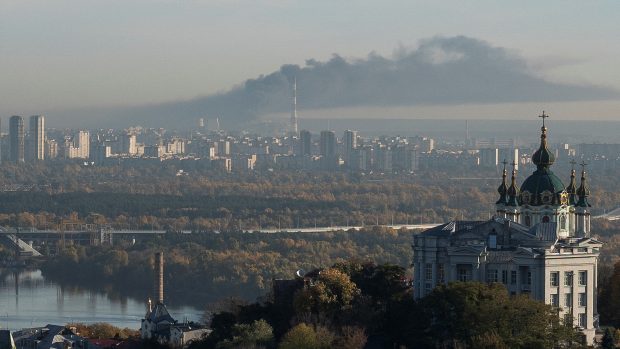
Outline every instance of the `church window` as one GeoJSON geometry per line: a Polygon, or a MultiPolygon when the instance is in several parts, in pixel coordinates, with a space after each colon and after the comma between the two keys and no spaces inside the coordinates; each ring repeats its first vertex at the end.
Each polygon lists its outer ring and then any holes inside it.
{"type": "Polygon", "coordinates": [[[471,271],[470,266],[468,269],[468,266],[463,265],[457,267],[457,277],[459,281],[464,282],[470,281],[471,277],[471,271]]]}
{"type": "Polygon", "coordinates": [[[543,216],[542,221],[544,223],[548,223],[550,220],[549,216],[543,216]]]}
{"type": "Polygon", "coordinates": [[[432,280],[432,264],[428,263],[425,266],[425,279],[428,280],[432,280]]]}
{"type": "Polygon", "coordinates": [[[578,305],[581,307],[583,307],[587,306],[587,297],[585,292],[583,293],[579,293],[578,301],[578,305]]]}
{"type": "Polygon", "coordinates": [[[557,294],[551,294],[551,305],[557,307],[559,306],[559,295],[557,294]]]}
{"type": "Polygon", "coordinates": [[[529,215],[525,215],[525,225],[529,227],[530,225],[531,227],[531,216],[529,215]]]}
{"type": "Polygon", "coordinates": [[[526,191],[523,191],[521,195],[521,199],[523,204],[529,204],[530,202],[530,193],[526,191]]]}
{"type": "Polygon", "coordinates": [[[437,267],[437,279],[439,283],[443,283],[445,279],[444,264],[438,264],[437,267]]]}
{"type": "Polygon", "coordinates": [[[587,285],[587,271],[579,271],[578,278],[579,276],[579,285],[583,286],[587,285]]]}
{"type": "Polygon", "coordinates": [[[565,230],[567,229],[567,222],[566,215],[562,214],[564,215],[560,215],[559,220],[560,229],[565,230]]]}
{"type": "Polygon", "coordinates": [[[566,313],[564,316],[564,324],[567,325],[572,325],[573,322],[573,318],[571,313],[566,313]]]}
{"type": "Polygon", "coordinates": [[[541,200],[543,204],[547,204],[551,203],[553,194],[552,193],[548,191],[544,191],[541,195],[541,200]]]}
{"type": "Polygon", "coordinates": [[[578,320],[579,324],[580,327],[585,328],[587,327],[587,317],[585,313],[580,313],[579,316],[578,320]]]}
{"type": "Polygon", "coordinates": [[[573,300],[572,293],[566,293],[565,296],[565,307],[572,307],[573,300]]]}
{"type": "Polygon", "coordinates": [[[488,269],[487,272],[487,282],[498,282],[498,270],[494,269],[488,269]]]}
{"type": "Polygon", "coordinates": [[[517,272],[518,271],[514,270],[512,271],[511,272],[511,282],[509,282],[513,285],[515,285],[517,282],[517,272]]]}
{"type": "Polygon", "coordinates": [[[559,286],[559,272],[551,272],[550,275],[550,282],[551,286],[555,286],[555,287],[559,286]]]}
{"type": "Polygon", "coordinates": [[[572,286],[573,282],[573,272],[571,271],[566,271],[568,272],[564,272],[564,286],[572,286]]]}
{"type": "Polygon", "coordinates": [[[527,273],[527,278],[526,283],[527,285],[531,285],[532,283],[532,273],[533,272],[529,271],[527,273]]]}
{"type": "Polygon", "coordinates": [[[497,234],[493,233],[488,235],[488,247],[491,249],[496,249],[497,247],[497,234]]]}

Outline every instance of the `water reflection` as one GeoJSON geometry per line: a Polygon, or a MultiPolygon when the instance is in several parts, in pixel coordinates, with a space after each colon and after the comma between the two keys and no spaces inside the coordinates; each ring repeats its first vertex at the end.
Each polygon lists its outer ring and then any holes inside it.
{"type": "MultiPolygon", "coordinates": [[[[0,269],[0,325],[14,330],[26,327],[41,326],[48,324],[63,324],[71,322],[108,322],[116,326],[138,329],[140,325],[140,320],[145,314],[145,305],[141,302],[116,294],[111,297],[107,289],[97,290],[85,290],[80,287],[61,285],[46,280],[39,270],[16,270],[0,269]]],[[[200,310],[192,307],[183,306],[179,307],[169,306],[169,310],[176,319],[182,320],[186,317],[190,320],[199,321],[202,314],[200,310]]]]}

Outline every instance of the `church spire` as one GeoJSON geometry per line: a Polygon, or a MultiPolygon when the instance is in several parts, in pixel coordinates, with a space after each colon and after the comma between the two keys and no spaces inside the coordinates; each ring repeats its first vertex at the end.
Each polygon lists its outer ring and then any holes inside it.
{"type": "Polygon", "coordinates": [[[515,160],[511,165],[512,165],[513,169],[512,168],[511,184],[507,192],[508,196],[508,200],[507,205],[512,206],[518,206],[519,204],[518,202],[519,190],[516,183],[516,166],[517,164],[515,160]]]}
{"type": "Polygon", "coordinates": [[[545,119],[550,116],[543,111],[541,116],[539,116],[543,121],[541,129],[541,139],[539,149],[533,154],[532,158],[532,162],[536,165],[538,170],[545,170],[554,163],[555,157],[552,152],[548,149],[547,140],[547,129],[545,125],[545,119]]]}
{"type": "Polygon", "coordinates": [[[569,162],[572,165],[570,178],[570,182],[566,189],[566,191],[568,195],[568,204],[572,206],[577,204],[578,199],[577,198],[576,174],[576,172],[574,166],[576,163],[574,159],[569,162]]]}
{"type": "Polygon", "coordinates": [[[506,165],[507,163],[505,159],[502,161],[503,167],[502,181],[500,185],[497,190],[500,195],[499,200],[495,203],[498,204],[506,204],[508,200],[507,193],[508,195],[508,187],[506,181],[507,176],[506,165]]]}
{"type": "Polygon", "coordinates": [[[585,166],[587,165],[584,161],[580,164],[582,167],[581,182],[580,186],[577,190],[577,195],[579,196],[579,200],[577,204],[577,206],[582,207],[590,207],[590,205],[587,199],[590,193],[589,185],[587,184],[585,166]]]}

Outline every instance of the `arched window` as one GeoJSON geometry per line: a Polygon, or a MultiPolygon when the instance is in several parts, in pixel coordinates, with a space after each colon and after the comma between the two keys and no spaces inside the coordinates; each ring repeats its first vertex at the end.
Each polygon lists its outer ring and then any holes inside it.
{"type": "Polygon", "coordinates": [[[566,215],[562,214],[564,215],[560,215],[559,220],[560,229],[562,230],[566,230],[567,228],[567,222],[566,215]]]}
{"type": "Polygon", "coordinates": [[[542,222],[544,223],[548,223],[550,220],[549,216],[545,215],[544,217],[543,215],[542,222]]]}

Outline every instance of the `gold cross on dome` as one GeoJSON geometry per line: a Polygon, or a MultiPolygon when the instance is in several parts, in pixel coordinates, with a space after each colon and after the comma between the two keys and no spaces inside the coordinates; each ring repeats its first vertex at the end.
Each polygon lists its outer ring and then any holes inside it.
{"type": "Polygon", "coordinates": [[[542,118],[543,122],[543,127],[545,127],[545,119],[549,117],[549,115],[545,113],[545,112],[543,109],[542,115],[538,116],[541,118],[542,118]]]}

